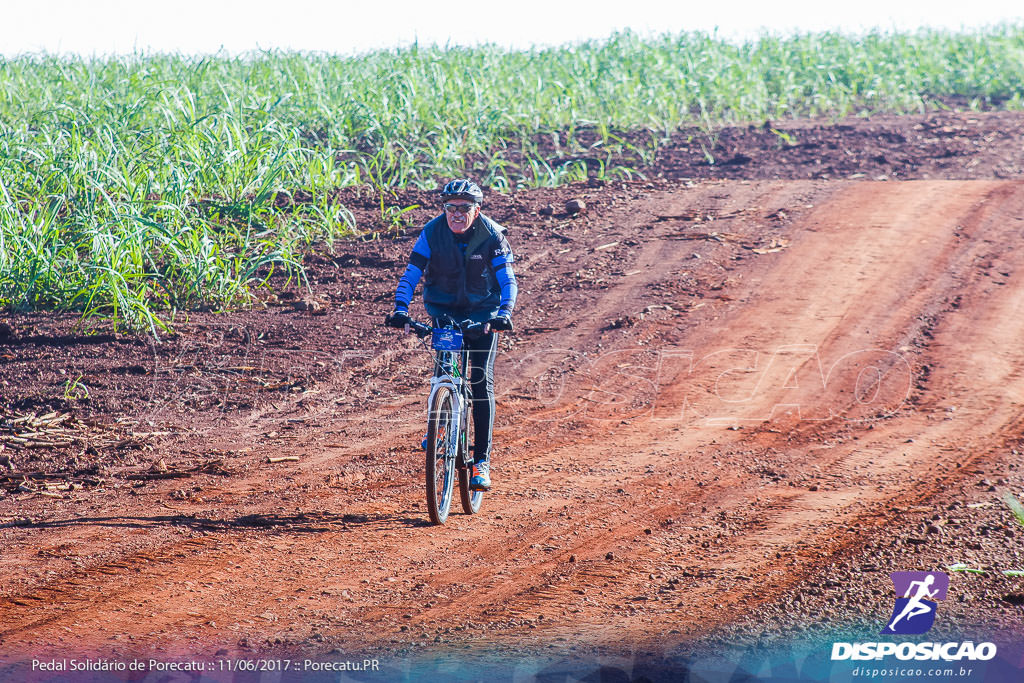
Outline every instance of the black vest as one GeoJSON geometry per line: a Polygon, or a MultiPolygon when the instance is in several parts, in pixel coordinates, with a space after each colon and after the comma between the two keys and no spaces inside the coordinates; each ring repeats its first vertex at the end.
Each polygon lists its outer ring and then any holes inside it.
{"type": "Polygon", "coordinates": [[[463,253],[443,214],[425,224],[424,230],[431,254],[426,268],[423,295],[423,302],[455,311],[468,313],[489,311],[496,312],[499,306],[501,290],[490,260],[509,248],[503,234],[505,229],[485,216],[481,214],[473,224],[474,233],[470,238],[463,253]]]}

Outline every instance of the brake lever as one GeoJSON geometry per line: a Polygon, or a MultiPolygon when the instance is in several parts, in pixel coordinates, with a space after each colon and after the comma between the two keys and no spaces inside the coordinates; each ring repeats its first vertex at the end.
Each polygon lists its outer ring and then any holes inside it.
{"type": "Polygon", "coordinates": [[[458,324],[459,327],[465,335],[472,337],[487,335],[490,330],[489,323],[476,323],[469,320],[466,320],[458,324]]]}

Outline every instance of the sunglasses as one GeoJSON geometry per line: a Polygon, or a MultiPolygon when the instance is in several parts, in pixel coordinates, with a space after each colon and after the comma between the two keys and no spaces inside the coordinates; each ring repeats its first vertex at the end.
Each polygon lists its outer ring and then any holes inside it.
{"type": "Polygon", "coordinates": [[[445,203],[443,206],[445,211],[449,213],[467,215],[477,204],[459,204],[445,203]]]}

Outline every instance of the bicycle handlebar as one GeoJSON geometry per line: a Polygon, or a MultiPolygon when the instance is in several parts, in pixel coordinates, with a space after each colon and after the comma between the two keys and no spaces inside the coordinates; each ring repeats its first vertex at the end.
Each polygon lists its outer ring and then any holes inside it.
{"type": "Polygon", "coordinates": [[[473,337],[485,334],[490,331],[488,323],[476,323],[469,320],[465,320],[454,324],[466,335],[473,337]]]}
{"type": "MultiPolygon", "coordinates": [[[[458,322],[449,319],[448,324],[458,329],[467,335],[472,336],[485,334],[489,331],[488,327],[488,323],[476,323],[469,320],[458,322]]],[[[409,330],[421,338],[425,337],[431,334],[434,328],[426,324],[410,320],[408,323],[409,330]]],[[[394,325],[388,321],[384,324],[390,327],[403,328],[406,324],[398,325],[394,325]]],[[[437,329],[442,329],[446,326],[443,325],[437,329]]]]}

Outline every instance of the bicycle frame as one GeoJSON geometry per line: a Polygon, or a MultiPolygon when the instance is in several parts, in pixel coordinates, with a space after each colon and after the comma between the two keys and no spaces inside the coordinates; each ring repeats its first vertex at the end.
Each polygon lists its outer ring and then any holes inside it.
{"type": "Polygon", "coordinates": [[[450,388],[454,402],[454,431],[457,437],[448,448],[454,450],[446,455],[457,460],[456,465],[461,468],[469,465],[467,436],[464,432],[468,422],[469,400],[467,396],[469,387],[466,372],[468,365],[468,350],[464,347],[459,352],[437,350],[435,358],[435,366],[437,370],[430,380],[431,386],[427,401],[428,412],[437,391],[444,387],[450,388]],[[463,458],[457,458],[461,449],[463,458]]]}

